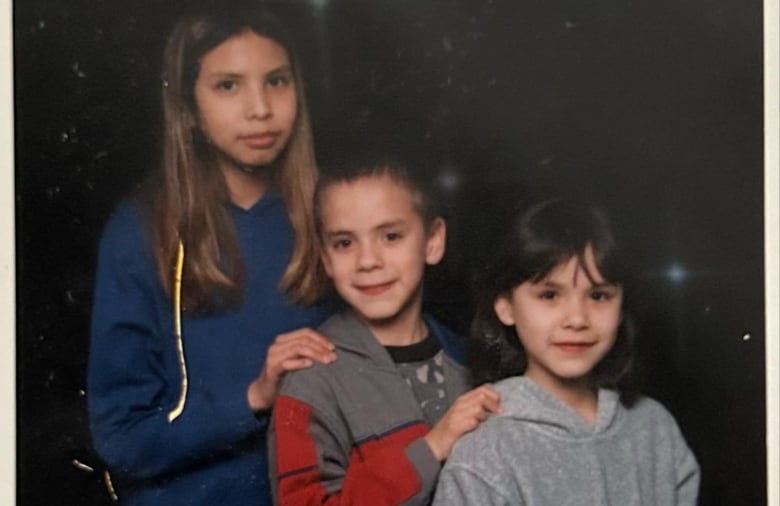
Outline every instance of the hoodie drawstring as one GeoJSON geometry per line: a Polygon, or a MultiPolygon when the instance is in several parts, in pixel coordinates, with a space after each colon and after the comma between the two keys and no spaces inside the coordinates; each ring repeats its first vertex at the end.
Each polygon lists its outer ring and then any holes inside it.
{"type": "Polygon", "coordinates": [[[179,400],[176,405],[168,414],[168,423],[173,422],[183,411],[186,399],[188,384],[187,372],[184,354],[181,323],[181,294],[182,276],[184,260],[184,246],[180,239],[178,244],[173,293],[173,303],[175,335],[176,339],[178,359],[181,373],[181,388],[179,400]]]}

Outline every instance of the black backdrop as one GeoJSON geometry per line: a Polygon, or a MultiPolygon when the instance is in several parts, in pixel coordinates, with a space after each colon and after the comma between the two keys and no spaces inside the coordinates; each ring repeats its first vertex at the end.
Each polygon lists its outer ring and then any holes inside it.
{"type": "MultiPolygon", "coordinates": [[[[427,153],[447,203],[451,231],[447,261],[432,276],[428,304],[454,327],[465,331],[471,306],[471,280],[492,243],[496,226],[513,206],[555,194],[586,196],[604,202],[624,230],[641,273],[642,354],[647,392],[665,403],[678,419],[703,468],[702,504],[756,505],[765,504],[762,156],[762,57],[761,2],[757,0],[603,0],[599,2],[519,0],[315,0],[277,6],[297,34],[304,62],[319,156],[323,161],[354,145],[381,138],[427,153]]],[[[158,134],[158,54],[166,31],[188,2],[28,0],[14,4],[17,234],[17,504],[106,504],[97,458],[90,452],[84,411],[85,367],[96,244],[111,209],[155,163],[158,134]]]]}

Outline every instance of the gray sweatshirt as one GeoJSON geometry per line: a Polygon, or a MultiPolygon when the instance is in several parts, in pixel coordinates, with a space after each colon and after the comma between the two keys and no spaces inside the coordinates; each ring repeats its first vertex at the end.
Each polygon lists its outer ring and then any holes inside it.
{"type": "Polygon", "coordinates": [[[434,506],[525,505],[543,506],[590,505],[632,506],[637,505],[696,505],[699,485],[699,467],[671,414],[657,402],[648,398],[641,398],[628,410],[620,403],[616,392],[602,389],[598,393],[598,409],[595,425],[591,425],[578,413],[528,378],[515,376],[495,384],[504,412],[490,418],[474,431],[459,439],[441,473],[434,501],[434,506]]]}

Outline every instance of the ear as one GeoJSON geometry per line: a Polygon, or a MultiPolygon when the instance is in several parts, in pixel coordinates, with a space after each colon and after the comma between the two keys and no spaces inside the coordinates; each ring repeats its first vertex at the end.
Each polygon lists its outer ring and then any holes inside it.
{"type": "Polygon", "coordinates": [[[435,265],[439,263],[443,257],[446,247],[446,223],[443,218],[438,217],[434,219],[429,228],[428,236],[426,246],[425,260],[427,265],[435,265]]]}
{"type": "Polygon", "coordinates": [[[494,310],[497,317],[504,325],[511,326],[515,323],[511,300],[507,295],[501,295],[494,300],[494,310]]]}

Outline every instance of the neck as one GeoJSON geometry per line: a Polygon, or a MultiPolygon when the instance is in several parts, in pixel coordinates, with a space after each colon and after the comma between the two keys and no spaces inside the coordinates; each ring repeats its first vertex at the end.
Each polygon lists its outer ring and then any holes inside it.
{"type": "Polygon", "coordinates": [[[236,205],[244,209],[249,209],[264,195],[269,186],[267,175],[270,168],[264,167],[255,167],[253,171],[248,171],[232,163],[223,163],[221,168],[228,190],[231,201],[236,205]]]}
{"type": "Polygon", "coordinates": [[[426,337],[428,330],[422,317],[421,310],[421,304],[418,302],[411,307],[407,308],[391,318],[384,320],[374,320],[365,322],[373,334],[383,346],[405,346],[418,343],[426,337]]]}
{"type": "Polygon", "coordinates": [[[587,377],[568,380],[547,380],[537,377],[531,370],[531,374],[525,374],[545,389],[577,412],[591,425],[595,425],[598,406],[598,396],[597,389],[593,387],[587,377]]]}

